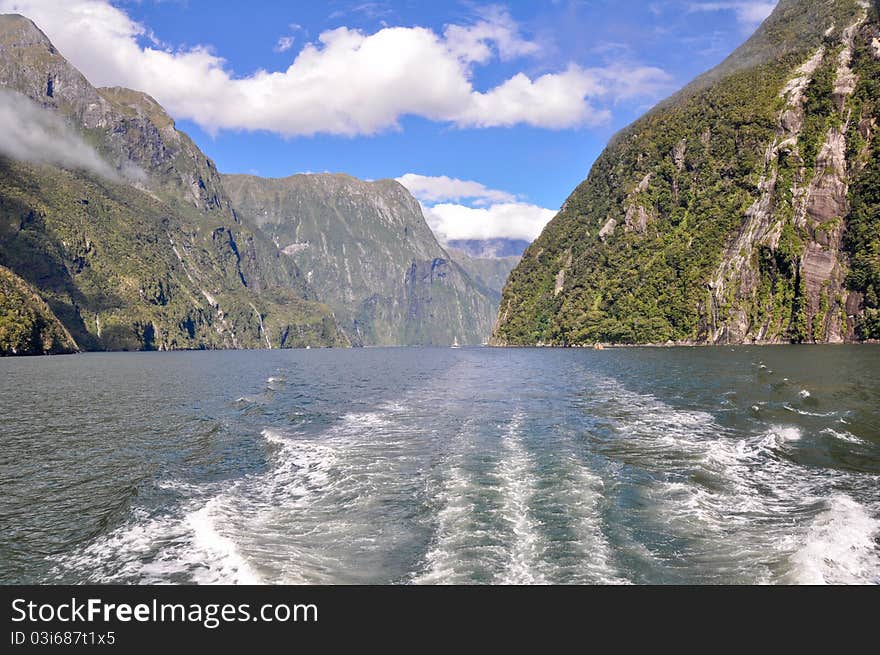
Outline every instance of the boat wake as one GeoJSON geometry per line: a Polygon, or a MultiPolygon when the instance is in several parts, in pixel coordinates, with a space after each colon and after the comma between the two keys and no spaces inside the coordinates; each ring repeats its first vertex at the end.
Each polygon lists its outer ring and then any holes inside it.
{"type": "MultiPolygon", "coordinates": [[[[868,447],[839,423],[814,431],[792,422],[750,415],[752,430],[733,429],[703,409],[677,407],[650,394],[633,392],[611,378],[592,375],[584,384],[589,394],[559,402],[559,421],[541,423],[533,406],[523,403],[494,414],[455,397],[456,415],[436,425],[436,398],[422,389],[363,412],[343,413],[316,426],[264,427],[259,439],[266,465],[230,480],[195,485],[169,478],[156,487],[176,499],[152,510],[135,509],[124,524],[55,559],[49,581],[227,584],[292,583],[382,583],[609,584],[635,582],[782,583],[880,583],[880,508],[875,501],[878,476],[799,464],[798,453],[821,442],[839,449],[868,447]]],[[[267,383],[281,389],[287,382],[273,376],[267,383]]]]}

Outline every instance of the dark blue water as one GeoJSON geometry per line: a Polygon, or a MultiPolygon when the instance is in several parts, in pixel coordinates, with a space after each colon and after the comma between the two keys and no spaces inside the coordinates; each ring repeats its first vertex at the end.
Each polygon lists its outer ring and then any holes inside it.
{"type": "Polygon", "coordinates": [[[533,583],[877,583],[880,578],[880,350],[873,346],[583,350],[397,349],[107,354],[0,360],[0,582],[533,583]]]}

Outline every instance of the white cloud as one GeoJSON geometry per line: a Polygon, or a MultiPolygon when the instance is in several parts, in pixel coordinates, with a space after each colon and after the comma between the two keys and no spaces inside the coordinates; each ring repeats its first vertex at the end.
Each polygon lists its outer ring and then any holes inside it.
{"type": "Polygon", "coordinates": [[[3,128],[0,132],[0,153],[14,159],[41,164],[54,164],[65,168],[87,170],[112,180],[119,180],[118,172],[102,159],[95,150],[69,128],[57,114],[43,108],[17,92],[0,89],[0,124],[3,128]]]}
{"type": "Polygon", "coordinates": [[[261,70],[236,78],[223,58],[203,46],[178,51],[164,46],[145,28],[107,0],[0,0],[0,11],[21,13],[33,19],[91,82],[99,86],[123,85],[150,93],[178,119],[191,119],[210,132],[226,129],[265,130],[288,136],[328,133],[354,136],[396,128],[402,116],[413,115],[462,127],[495,127],[525,124],[545,128],[567,128],[600,123],[609,119],[608,105],[638,96],[652,101],[671,79],[660,69],[643,67],[582,68],[572,64],[560,72],[531,77],[521,72],[493,88],[482,91],[472,86],[473,67],[496,57],[506,60],[535,53],[541,46],[523,38],[511,16],[500,8],[486,10],[473,25],[448,25],[442,34],[420,27],[388,27],[371,34],[343,27],[322,33],[316,41],[305,44],[287,70],[272,72],[261,70]]]}
{"type": "Polygon", "coordinates": [[[777,4],[777,0],[742,0],[730,2],[697,2],[690,5],[690,11],[733,11],[739,23],[747,30],[752,31],[769,16],[777,4]]]}
{"type": "Polygon", "coordinates": [[[277,53],[282,53],[287,51],[291,49],[295,41],[295,37],[291,36],[284,36],[279,38],[273,50],[277,53]]]}
{"type": "Polygon", "coordinates": [[[478,182],[463,180],[446,176],[426,176],[408,173],[396,179],[414,195],[421,202],[434,203],[451,200],[458,201],[469,199],[474,200],[479,203],[494,202],[512,202],[516,199],[514,195],[508,192],[491,189],[478,182]]]}
{"type": "Polygon", "coordinates": [[[533,241],[557,212],[526,203],[502,203],[483,208],[475,208],[457,204],[444,203],[423,208],[429,225],[441,240],[446,241],[456,239],[474,239],[479,240],[503,238],[533,241]]]}
{"type": "Polygon", "coordinates": [[[515,239],[534,240],[556,212],[553,210],[518,201],[516,196],[508,192],[489,188],[479,182],[441,176],[428,176],[408,173],[396,179],[421,202],[424,215],[430,227],[441,241],[460,239],[515,239]]]}
{"type": "Polygon", "coordinates": [[[502,7],[492,6],[481,11],[482,19],[473,24],[465,26],[447,25],[444,31],[444,39],[450,52],[466,62],[487,63],[496,51],[502,62],[518,57],[535,54],[541,49],[537,43],[526,40],[520,35],[518,26],[508,13],[502,7]]]}

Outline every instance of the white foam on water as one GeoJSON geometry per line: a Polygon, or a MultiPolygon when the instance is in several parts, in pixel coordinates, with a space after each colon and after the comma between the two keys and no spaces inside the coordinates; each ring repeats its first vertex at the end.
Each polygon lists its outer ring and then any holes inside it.
{"type": "Polygon", "coordinates": [[[539,525],[532,515],[529,505],[534,495],[537,482],[533,470],[534,464],[522,441],[522,414],[515,414],[503,438],[505,452],[497,471],[502,483],[503,503],[502,515],[510,527],[513,536],[509,548],[507,568],[498,581],[502,584],[548,584],[547,579],[542,571],[542,564],[545,545],[539,525]]]}
{"type": "Polygon", "coordinates": [[[106,583],[123,580],[151,583],[167,582],[171,579],[201,584],[258,584],[265,582],[241,547],[243,543],[250,545],[248,535],[260,527],[249,524],[249,520],[262,509],[282,505],[307,506],[310,497],[327,485],[336,456],[334,449],[318,443],[290,438],[279,430],[265,429],[262,437],[276,449],[270,468],[266,473],[245,477],[230,483],[194,485],[175,480],[157,482],[159,488],[179,492],[187,497],[176,510],[153,517],[137,510],[127,523],[76,552],[58,558],[58,569],[84,572],[90,581],[106,583]]]}
{"type": "Polygon", "coordinates": [[[371,430],[375,430],[385,428],[389,426],[391,422],[387,412],[377,411],[379,412],[348,413],[342,416],[340,430],[346,433],[351,434],[365,433],[371,430]]]}
{"type": "MultiPolygon", "coordinates": [[[[58,556],[52,574],[59,575],[66,571],[73,570],[83,572],[86,581],[94,583],[107,583],[120,579],[132,579],[147,583],[159,580],[151,580],[149,571],[143,571],[143,560],[151,556],[157,542],[163,541],[172,542],[180,536],[181,531],[175,521],[165,517],[151,518],[144,512],[135,510],[130,522],[95,540],[78,550],[58,556]]],[[[172,572],[180,572],[182,567],[175,565],[172,572]]],[[[149,562],[148,566],[153,566],[154,562],[149,562]]]]}
{"type": "Polygon", "coordinates": [[[796,426],[772,426],[768,432],[767,435],[772,437],[779,446],[783,446],[787,443],[800,440],[803,435],[802,431],[796,426]]]}
{"type": "Polygon", "coordinates": [[[830,428],[826,428],[821,431],[822,434],[827,434],[837,439],[848,443],[857,444],[864,444],[865,442],[857,436],[846,430],[840,431],[830,428]]]}
{"type": "Polygon", "coordinates": [[[107,583],[129,580],[147,584],[167,582],[174,579],[186,582],[202,584],[258,584],[263,581],[229,536],[224,535],[219,526],[224,521],[220,511],[224,496],[220,495],[200,507],[197,502],[191,502],[183,517],[168,514],[150,518],[137,511],[129,522],[77,551],[57,558],[56,574],[66,569],[83,572],[90,582],[107,583]]]}
{"type": "Polygon", "coordinates": [[[804,416],[821,417],[828,417],[835,416],[837,412],[812,412],[794,407],[785,403],[784,409],[804,416]]]}
{"type": "Polygon", "coordinates": [[[409,517],[402,521],[394,518],[402,504],[419,498],[418,488],[423,484],[419,467],[421,463],[412,453],[419,447],[420,425],[401,425],[399,413],[411,411],[406,404],[385,403],[375,411],[347,413],[332,423],[322,433],[308,437],[267,428],[263,435],[274,449],[271,469],[247,483],[237,495],[239,503],[249,508],[250,514],[239,530],[248,552],[264,552],[273,580],[285,582],[342,583],[370,582],[400,578],[397,562],[388,563],[388,553],[408,549],[414,537],[409,517]]]}
{"type": "Polygon", "coordinates": [[[802,428],[792,425],[771,425],[755,435],[742,438],[717,423],[711,415],[698,411],[677,409],[651,396],[622,390],[613,383],[606,387],[609,405],[627,399],[626,412],[618,411],[611,426],[620,439],[601,443],[603,454],[649,472],[654,479],[637,487],[647,503],[637,511],[643,527],[661,535],[660,542],[673,538],[681,544],[675,553],[655,553],[668,566],[674,566],[705,582],[772,582],[778,580],[779,568],[769,564],[786,562],[792,548],[783,541],[793,525],[802,525],[812,517],[811,508],[830,494],[835,480],[841,480],[847,474],[800,466],[784,454],[803,438],[802,428]]]}
{"type": "Polygon", "coordinates": [[[193,493],[197,493],[203,488],[202,485],[187,483],[180,480],[169,479],[167,480],[161,480],[155,483],[157,488],[177,492],[186,495],[192,495],[193,493]]]}
{"type": "Polygon", "coordinates": [[[603,531],[600,506],[604,496],[604,480],[582,464],[574,462],[572,465],[573,475],[570,481],[574,484],[566,489],[570,504],[569,512],[572,516],[572,521],[577,537],[576,545],[580,561],[581,574],[576,582],[587,584],[623,584],[629,582],[613,565],[613,551],[603,531]]]}
{"type": "Polygon", "coordinates": [[[464,461],[471,451],[470,445],[466,443],[466,436],[469,430],[467,427],[457,435],[452,447],[453,453],[452,460],[446,468],[444,477],[434,499],[439,507],[435,518],[436,534],[434,543],[425,556],[423,570],[412,579],[415,584],[451,584],[468,581],[467,563],[462,560],[461,551],[468,546],[473,534],[472,523],[475,511],[474,503],[470,496],[474,486],[464,466],[464,461]]]}
{"type": "Polygon", "coordinates": [[[880,584],[880,547],[877,542],[880,537],[880,520],[865,507],[845,494],[835,494],[825,501],[826,508],[815,517],[799,547],[791,557],[792,570],[791,577],[793,582],[804,584],[880,584]]]}
{"type": "Polygon", "coordinates": [[[186,515],[185,522],[193,533],[192,545],[196,555],[193,559],[199,564],[193,572],[193,580],[199,584],[260,584],[264,581],[240,551],[233,539],[221,533],[218,523],[223,519],[221,509],[224,498],[220,496],[211,500],[203,507],[186,515]]]}
{"type": "Polygon", "coordinates": [[[230,538],[222,534],[218,526],[217,505],[219,497],[198,508],[198,502],[192,502],[183,517],[168,514],[149,518],[142,512],[136,512],[128,523],[89,544],[81,550],[59,557],[55,573],[65,570],[75,570],[84,573],[88,581],[100,583],[108,583],[126,580],[146,584],[167,582],[171,580],[203,584],[259,584],[261,579],[230,538]]]}

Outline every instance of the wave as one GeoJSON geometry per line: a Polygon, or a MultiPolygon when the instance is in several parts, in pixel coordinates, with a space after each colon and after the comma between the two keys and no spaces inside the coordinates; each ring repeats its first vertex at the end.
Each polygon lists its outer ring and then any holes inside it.
{"type": "Polygon", "coordinates": [[[434,515],[434,538],[424,557],[420,571],[412,578],[414,584],[451,584],[470,581],[466,564],[461,555],[472,546],[472,539],[477,527],[473,524],[476,510],[472,495],[477,487],[465,467],[465,462],[474,450],[471,438],[472,422],[468,421],[451,441],[450,450],[440,483],[431,495],[434,515]]]}
{"type": "Polygon", "coordinates": [[[880,520],[871,514],[867,508],[845,494],[835,494],[824,501],[825,509],[815,517],[791,558],[793,569],[790,577],[793,582],[801,584],[880,584],[880,547],[877,542],[880,537],[880,520]]]}
{"type": "Polygon", "coordinates": [[[239,550],[234,541],[219,529],[221,522],[216,514],[218,499],[197,508],[195,503],[191,503],[183,518],[169,514],[153,517],[137,511],[128,523],[89,544],[81,550],[57,557],[51,575],[61,577],[71,571],[79,571],[88,582],[104,584],[124,581],[145,584],[176,582],[207,584],[259,584],[263,580],[239,550]]]}
{"type": "Polygon", "coordinates": [[[879,561],[875,544],[869,549],[867,536],[874,533],[874,518],[851,510],[844,512],[834,489],[842,483],[859,486],[860,478],[855,474],[799,465],[792,456],[805,436],[801,426],[781,424],[770,425],[747,437],[718,423],[714,417],[702,411],[676,408],[650,395],[633,393],[610,381],[600,386],[607,413],[614,417],[607,424],[608,436],[597,440],[601,455],[635,469],[631,474],[641,479],[637,487],[628,487],[645,503],[624,519],[631,522],[632,543],[623,545],[646,566],[680,581],[725,582],[783,582],[788,561],[809,562],[828,535],[823,529],[832,515],[817,515],[817,507],[830,502],[837,529],[855,521],[855,534],[846,543],[859,545],[860,555],[847,563],[850,578],[874,579],[879,561]],[[619,407],[625,399],[625,411],[619,407]]]}
{"type": "Polygon", "coordinates": [[[821,431],[822,434],[826,434],[838,440],[853,444],[864,444],[865,442],[861,439],[847,430],[839,431],[832,428],[826,428],[821,431]]]}
{"type": "Polygon", "coordinates": [[[534,497],[537,481],[533,472],[534,464],[522,442],[522,413],[513,417],[503,438],[504,456],[498,468],[498,475],[501,481],[503,498],[502,516],[507,523],[512,534],[512,540],[509,546],[507,568],[497,581],[503,584],[547,584],[547,579],[543,571],[543,556],[546,544],[537,522],[531,514],[530,503],[534,497]]]}
{"type": "Polygon", "coordinates": [[[210,501],[203,507],[186,515],[185,521],[193,533],[192,543],[193,549],[199,556],[199,565],[193,572],[193,581],[199,584],[261,584],[263,581],[250,562],[244,557],[233,539],[221,533],[219,525],[223,518],[220,512],[224,497],[218,497],[210,501]]]}

